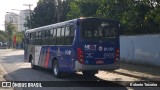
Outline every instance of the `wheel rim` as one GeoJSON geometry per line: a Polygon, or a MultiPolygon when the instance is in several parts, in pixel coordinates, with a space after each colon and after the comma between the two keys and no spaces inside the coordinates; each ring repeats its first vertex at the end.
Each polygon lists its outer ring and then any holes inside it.
{"type": "Polygon", "coordinates": [[[58,65],[56,63],[54,66],[54,74],[57,75],[58,73],[58,65]]]}

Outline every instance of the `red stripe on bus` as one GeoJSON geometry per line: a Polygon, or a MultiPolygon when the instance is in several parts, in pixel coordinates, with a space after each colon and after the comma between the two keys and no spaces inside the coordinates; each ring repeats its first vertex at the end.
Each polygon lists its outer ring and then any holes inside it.
{"type": "Polygon", "coordinates": [[[50,48],[48,48],[47,53],[45,60],[45,66],[43,67],[47,68],[48,66],[50,54],[50,48]]]}

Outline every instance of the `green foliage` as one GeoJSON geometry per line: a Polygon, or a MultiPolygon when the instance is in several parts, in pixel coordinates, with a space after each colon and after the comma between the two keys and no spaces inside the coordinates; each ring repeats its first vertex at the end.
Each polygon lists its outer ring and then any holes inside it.
{"type": "Polygon", "coordinates": [[[69,6],[70,2],[74,1],[72,0],[63,0],[62,5],[62,11],[61,12],[60,21],[66,21],[67,19],[67,14],[70,10],[70,4],[69,6]]]}
{"type": "Polygon", "coordinates": [[[76,0],[72,2],[70,2],[70,6],[69,4],[71,10],[69,11],[67,15],[68,17],[68,19],[72,19],[82,17],[95,17],[96,16],[96,12],[99,7],[100,3],[99,4],[99,0],[76,0]]]}
{"type": "MultiPolygon", "coordinates": [[[[38,1],[37,6],[31,14],[31,28],[34,28],[47,25],[57,22],[55,20],[56,17],[55,16],[55,7],[56,9],[55,5],[54,0],[39,0],[39,3],[38,1]]],[[[26,26],[27,25],[28,28],[30,25],[30,21],[28,16],[27,22],[26,26]]]]}
{"type": "Polygon", "coordinates": [[[24,32],[17,32],[17,31],[14,25],[10,23],[7,23],[7,27],[5,32],[0,32],[1,35],[1,33],[5,35],[2,36],[6,37],[4,39],[5,43],[6,41],[13,42],[13,39],[15,35],[16,37],[16,43],[21,43],[24,37],[24,32]]]}
{"type": "Polygon", "coordinates": [[[158,17],[159,13],[159,12],[156,13],[158,5],[159,6],[159,2],[156,0],[122,0],[101,0],[101,4],[98,10],[97,11],[97,16],[99,17],[112,19],[120,21],[122,25],[122,29],[121,30],[122,34],[138,34],[153,33],[160,32],[159,29],[159,22],[155,22],[160,20],[158,17]],[[158,18],[155,18],[156,17],[158,18]]]}
{"type": "Polygon", "coordinates": [[[16,43],[22,43],[22,42],[24,38],[24,33],[22,32],[18,32],[14,35],[16,35],[16,43]]]}
{"type": "Polygon", "coordinates": [[[7,33],[5,31],[1,31],[0,29],[0,42],[3,42],[7,41],[7,33]]]}
{"type": "Polygon", "coordinates": [[[56,16],[58,17],[59,14],[59,19],[57,22],[60,22],[68,20],[67,19],[67,14],[70,10],[70,5],[69,7],[70,2],[73,2],[75,0],[56,0],[59,1],[59,5],[58,3],[57,8],[59,8],[57,12],[56,10],[56,13],[60,13],[56,16]]]}
{"type": "MultiPolygon", "coordinates": [[[[37,2],[37,7],[35,8],[31,14],[31,28],[34,28],[42,26],[48,25],[62,21],[66,20],[67,16],[66,18],[66,15],[70,9],[69,10],[69,5],[68,5],[71,0],[39,0],[38,4],[37,2]]],[[[28,27],[30,26],[30,22],[29,17],[28,17],[26,25],[28,27]]]]}
{"type": "Polygon", "coordinates": [[[67,15],[68,17],[68,19],[72,19],[80,17],[80,9],[76,3],[72,2],[70,4],[71,11],[69,11],[67,15]]]}
{"type": "MultiPolygon", "coordinates": [[[[31,18],[32,29],[33,28],[38,27],[55,23],[66,20],[73,19],[81,17],[98,17],[103,18],[116,20],[120,22],[122,27],[121,28],[121,34],[137,34],[156,33],[160,33],[160,0],[39,0],[37,6],[32,13],[31,18]]],[[[29,22],[28,21],[27,26],[29,26],[29,22]]]]}
{"type": "Polygon", "coordinates": [[[16,28],[13,24],[9,23],[6,23],[6,27],[7,25],[6,29],[7,37],[9,42],[12,42],[13,37],[16,32],[17,32],[16,28]]]}

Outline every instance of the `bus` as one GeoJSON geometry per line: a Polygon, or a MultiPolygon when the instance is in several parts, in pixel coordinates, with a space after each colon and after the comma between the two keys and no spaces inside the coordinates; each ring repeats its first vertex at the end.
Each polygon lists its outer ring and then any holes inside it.
{"type": "Polygon", "coordinates": [[[52,71],[54,76],[58,78],[61,77],[62,73],[66,72],[71,73],[78,72],[82,72],[84,76],[93,76],[98,73],[98,70],[114,70],[119,68],[120,54],[119,35],[120,25],[118,21],[111,20],[107,19],[95,18],[78,18],[76,19],[70,20],[58,23],[45,26],[33,29],[27,30],[25,33],[26,37],[25,54],[25,61],[31,63],[31,66],[34,70],[36,67],[40,67],[53,70],[52,71]]]}

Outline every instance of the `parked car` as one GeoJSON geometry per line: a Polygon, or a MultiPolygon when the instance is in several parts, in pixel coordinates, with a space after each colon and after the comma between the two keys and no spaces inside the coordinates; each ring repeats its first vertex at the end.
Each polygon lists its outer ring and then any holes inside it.
{"type": "Polygon", "coordinates": [[[7,49],[8,47],[8,42],[0,42],[0,49],[7,49]]]}
{"type": "Polygon", "coordinates": [[[0,46],[2,46],[2,42],[0,42],[0,46]]]}

